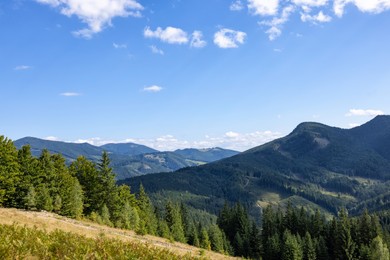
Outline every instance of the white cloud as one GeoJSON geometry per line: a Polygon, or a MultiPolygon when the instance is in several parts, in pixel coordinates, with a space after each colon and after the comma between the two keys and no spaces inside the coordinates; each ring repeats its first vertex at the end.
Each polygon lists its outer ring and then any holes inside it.
{"type": "Polygon", "coordinates": [[[362,124],[356,123],[351,123],[348,125],[350,129],[351,128],[352,128],[360,126],[362,124]]]}
{"type": "Polygon", "coordinates": [[[279,6],[279,0],[248,0],[248,6],[249,10],[251,10],[253,14],[257,15],[266,16],[271,15],[269,16],[275,15],[277,14],[279,6]]]}
{"type": "Polygon", "coordinates": [[[74,16],[78,17],[82,22],[87,24],[89,27],[73,32],[74,35],[86,38],[91,38],[93,34],[101,32],[106,26],[110,26],[113,18],[118,17],[126,17],[130,16],[137,17],[141,17],[141,11],[144,9],[142,5],[135,0],[63,0],[34,0],[39,3],[49,5],[54,8],[58,8],[62,14],[69,17],[74,16]]]}
{"type": "MultiPolygon", "coordinates": [[[[126,143],[130,142],[144,145],[162,151],[172,151],[178,149],[191,148],[195,148],[199,149],[206,148],[218,147],[240,151],[243,151],[266,143],[282,136],[280,132],[264,131],[257,131],[250,133],[239,133],[230,131],[220,136],[216,136],[212,137],[207,135],[203,138],[199,140],[190,141],[186,140],[181,140],[170,134],[164,135],[154,138],[147,139],[137,138],[129,138],[119,141],[104,139],[97,137],[76,140],[72,143],[88,143],[93,145],[100,146],[109,143],[126,143]]],[[[45,139],[49,140],[60,141],[58,137],[48,137],[45,139]]]]}
{"type": "Polygon", "coordinates": [[[288,20],[291,14],[295,11],[295,7],[291,5],[284,7],[280,16],[281,17],[274,17],[272,20],[260,22],[261,25],[265,25],[271,27],[265,32],[269,35],[269,39],[272,41],[279,37],[282,33],[282,27],[288,20]]]}
{"type": "Polygon", "coordinates": [[[113,43],[113,47],[116,49],[126,49],[127,47],[127,45],[125,44],[121,44],[113,43]]]}
{"type": "Polygon", "coordinates": [[[33,68],[31,66],[23,65],[19,65],[21,66],[17,66],[13,69],[18,71],[21,70],[28,70],[33,68]]]}
{"type": "Polygon", "coordinates": [[[301,20],[304,22],[321,23],[330,22],[332,19],[333,18],[325,14],[321,11],[316,15],[312,15],[304,13],[301,14],[301,20]]]}
{"type": "Polygon", "coordinates": [[[157,54],[164,55],[164,51],[160,49],[156,46],[154,45],[150,45],[152,46],[149,46],[152,52],[152,53],[157,54]]]}
{"type": "Polygon", "coordinates": [[[54,141],[59,141],[61,140],[57,137],[51,136],[46,137],[44,138],[45,140],[54,141]]]}
{"type": "Polygon", "coordinates": [[[384,112],[380,110],[366,109],[368,110],[360,109],[350,109],[346,116],[371,116],[384,115],[384,112]]]}
{"type": "Polygon", "coordinates": [[[258,131],[251,133],[239,133],[230,131],[221,136],[214,136],[214,137],[206,135],[203,139],[191,141],[185,140],[181,140],[177,138],[172,135],[165,135],[152,139],[135,139],[133,138],[125,140],[128,142],[132,142],[145,145],[154,149],[162,151],[170,151],[178,149],[190,148],[194,148],[201,149],[206,148],[219,147],[227,149],[231,149],[239,151],[244,151],[281,137],[281,133],[269,131],[258,131]]]}
{"type": "Polygon", "coordinates": [[[81,93],[71,92],[63,92],[65,93],[60,93],[61,96],[70,97],[81,96],[81,93]]]}
{"type": "Polygon", "coordinates": [[[163,88],[159,86],[155,85],[151,85],[153,86],[145,87],[144,86],[143,91],[150,92],[161,92],[159,91],[163,90],[163,88]]]}
{"type": "Polygon", "coordinates": [[[333,7],[334,11],[337,16],[342,17],[344,13],[344,9],[347,4],[352,4],[356,6],[360,11],[370,13],[376,14],[390,9],[390,0],[334,0],[334,4],[333,7]]]}
{"type": "Polygon", "coordinates": [[[229,8],[232,11],[240,11],[244,9],[244,6],[241,0],[237,0],[233,2],[232,2],[229,8]]]}
{"type": "Polygon", "coordinates": [[[237,31],[229,29],[224,28],[215,33],[214,38],[214,42],[218,47],[223,48],[237,48],[239,44],[243,44],[245,40],[246,36],[246,32],[237,31]]]}
{"type": "Polygon", "coordinates": [[[225,133],[225,136],[229,138],[235,138],[239,136],[241,134],[232,131],[228,131],[230,132],[225,133]]]}
{"type": "Polygon", "coordinates": [[[322,6],[327,5],[328,1],[329,0],[292,0],[292,4],[293,3],[296,5],[306,7],[318,7],[322,6]]]}
{"type": "Polygon", "coordinates": [[[191,43],[190,41],[190,46],[196,48],[202,48],[206,46],[207,44],[207,42],[202,39],[203,37],[203,33],[200,31],[194,31],[192,34],[191,43]]]}
{"type": "Polygon", "coordinates": [[[168,27],[165,29],[161,29],[163,28],[159,27],[154,31],[151,30],[149,26],[144,29],[144,36],[147,38],[155,38],[159,39],[164,42],[172,44],[185,44],[189,42],[189,40],[186,32],[179,28],[172,27],[168,27]]]}

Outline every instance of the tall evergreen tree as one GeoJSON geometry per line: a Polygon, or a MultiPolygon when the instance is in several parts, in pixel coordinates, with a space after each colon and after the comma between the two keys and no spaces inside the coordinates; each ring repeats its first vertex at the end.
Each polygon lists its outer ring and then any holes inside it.
{"type": "Polygon", "coordinates": [[[181,242],[186,242],[182,220],[179,206],[174,204],[170,201],[168,201],[165,208],[166,210],[166,215],[165,219],[170,229],[171,236],[172,236],[174,240],[181,242]]]}
{"type": "Polygon", "coordinates": [[[141,234],[145,232],[154,235],[157,233],[157,220],[156,216],[154,212],[154,207],[150,201],[149,197],[146,193],[142,184],[140,184],[140,186],[137,200],[138,204],[140,221],[139,230],[141,234]]]}
{"type": "Polygon", "coordinates": [[[0,136],[0,206],[15,206],[16,203],[15,198],[15,194],[18,183],[20,179],[20,173],[17,154],[17,151],[12,141],[8,139],[3,136],[0,136]]]}

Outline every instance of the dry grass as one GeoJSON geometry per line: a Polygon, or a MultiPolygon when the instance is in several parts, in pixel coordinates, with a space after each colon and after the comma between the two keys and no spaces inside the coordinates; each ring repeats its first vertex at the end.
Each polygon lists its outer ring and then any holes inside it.
{"type": "Polygon", "coordinates": [[[109,238],[119,239],[123,241],[141,242],[153,247],[167,249],[178,255],[183,255],[199,256],[201,253],[203,257],[210,259],[234,259],[234,258],[188,245],[175,242],[171,242],[165,239],[148,235],[144,236],[137,235],[132,231],[112,228],[87,221],[83,220],[76,220],[63,217],[53,213],[43,212],[35,212],[13,209],[0,208],[0,224],[13,225],[11,224],[25,225],[28,227],[36,227],[37,229],[49,231],[60,230],[77,234],[92,238],[96,238],[103,234],[109,238]]]}

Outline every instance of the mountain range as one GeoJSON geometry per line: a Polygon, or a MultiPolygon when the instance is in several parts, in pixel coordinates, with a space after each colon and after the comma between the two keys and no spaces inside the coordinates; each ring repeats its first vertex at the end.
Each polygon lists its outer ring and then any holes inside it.
{"type": "Polygon", "coordinates": [[[118,180],[141,175],[159,172],[169,172],[177,170],[181,168],[200,165],[204,164],[238,154],[236,151],[219,148],[199,149],[192,148],[170,152],[161,152],[146,146],[133,143],[113,143],[100,146],[96,146],[86,143],[81,144],[47,140],[31,137],[26,137],[15,141],[14,144],[19,149],[25,145],[30,145],[32,154],[37,157],[40,155],[43,149],[47,149],[51,154],[62,154],[69,164],[79,156],[83,156],[92,161],[98,161],[101,157],[103,151],[107,151],[110,156],[112,166],[118,180]]]}
{"type": "Polygon", "coordinates": [[[235,203],[240,202],[247,207],[251,215],[255,217],[260,215],[263,208],[268,205],[279,206],[283,207],[288,203],[311,210],[318,209],[328,215],[334,215],[342,207],[346,207],[351,214],[360,213],[365,207],[373,212],[390,208],[390,116],[379,116],[363,125],[350,129],[343,129],[312,122],[301,123],[289,135],[228,158],[196,167],[186,168],[167,174],[160,173],[137,177],[120,181],[136,189],[141,182],[145,188],[155,200],[172,197],[179,198],[188,205],[217,214],[225,202],[235,203]]]}

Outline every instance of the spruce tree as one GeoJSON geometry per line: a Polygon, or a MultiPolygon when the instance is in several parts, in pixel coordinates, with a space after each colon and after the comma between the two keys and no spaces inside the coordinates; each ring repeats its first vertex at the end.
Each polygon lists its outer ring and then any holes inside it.
{"type": "Polygon", "coordinates": [[[203,248],[207,250],[211,250],[211,244],[207,230],[204,228],[202,228],[200,234],[200,244],[201,248],[203,248]]]}
{"type": "Polygon", "coordinates": [[[370,245],[370,259],[373,260],[389,260],[390,258],[389,250],[388,249],[386,243],[383,243],[383,241],[381,237],[380,236],[376,236],[372,241],[370,245]]]}
{"type": "Polygon", "coordinates": [[[15,196],[17,184],[20,179],[20,173],[17,154],[18,155],[17,151],[12,141],[8,139],[3,136],[0,136],[0,206],[5,206],[9,207],[16,206],[15,196]]]}
{"type": "Polygon", "coordinates": [[[37,195],[33,186],[30,186],[26,195],[24,198],[24,208],[28,210],[36,210],[37,208],[37,195]]]}
{"type": "Polygon", "coordinates": [[[139,232],[140,234],[147,233],[153,235],[157,234],[157,225],[158,225],[156,216],[154,212],[154,208],[150,201],[149,197],[146,193],[142,184],[140,184],[139,192],[137,198],[137,205],[138,203],[140,221],[139,232]]]}

